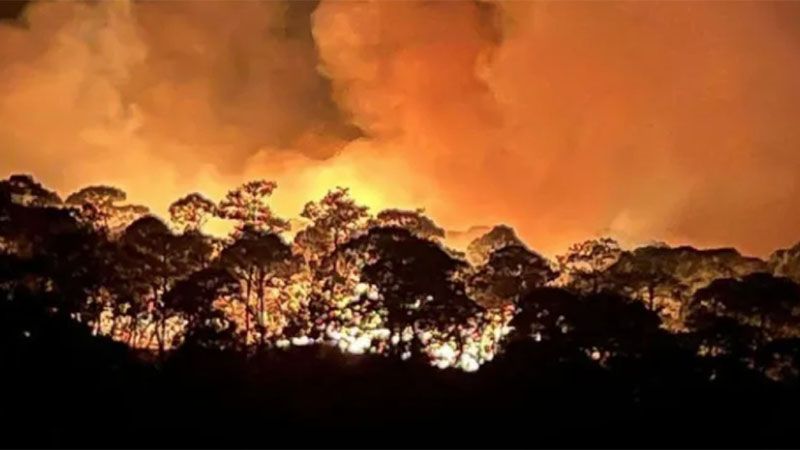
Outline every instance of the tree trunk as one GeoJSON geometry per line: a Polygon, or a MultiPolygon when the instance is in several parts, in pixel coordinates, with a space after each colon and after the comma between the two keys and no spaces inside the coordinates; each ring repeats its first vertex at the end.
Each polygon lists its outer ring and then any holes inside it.
{"type": "Polygon", "coordinates": [[[454,366],[460,363],[463,358],[465,349],[465,345],[464,338],[460,330],[457,326],[454,331],[455,335],[455,339],[458,346],[458,350],[457,355],[454,366]]]}
{"type": "Polygon", "coordinates": [[[334,262],[334,272],[337,276],[339,273],[339,269],[340,265],[339,256],[337,253],[339,246],[338,235],[338,231],[334,231],[333,247],[333,251],[331,252],[335,255],[334,262]]]}
{"type": "MultiPolygon", "coordinates": [[[[158,343],[160,349],[161,344],[160,343],[160,337],[158,334],[158,330],[157,321],[154,325],[153,331],[150,335],[145,345],[145,348],[149,350],[150,347],[154,338],[156,339],[158,343]]],[[[146,327],[145,330],[147,329],[146,327]]]]}
{"type": "MultiPolygon", "coordinates": [[[[160,358],[165,350],[164,341],[164,337],[162,334],[163,328],[161,325],[164,319],[163,314],[163,309],[159,303],[159,296],[155,293],[155,299],[153,303],[156,317],[154,324],[154,332],[155,332],[158,344],[158,353],[160,358]]],[[[157,292],[155,288],[154,292],[157,292]]]]}
{"type": "Polygon", "coordinates": [[[252,282],[252,269],[248,269],[247,277],[246,282],[246,291],[244,300],[245,320],[245,340],[244,338],[245,349],[249,344],[250,320],[249,299],[251,294],[252,282]]]}
{"type": "Polygon", "coordinates": [[[118,324],[118,318],[115,313],[112,319],[112,323],[111,328],[109,332],[110,338],[114,339],[116,332],[118,324]]]}
{"type": "Polygon", "coordinates": [[[135,338],[137,323],[136,317],[132,317],[131,323],[129,327],[128,346],[131,347],[135,346],[136,343],[135,338]]]}
{"type": "Polygon", "coordinates": [[[257,288],[258,304],[258,322],[260,326],[260,342],[263,347],[266,341],[266,325],[264,322],[264,291],[265,275],[262,268],[258,268],[258,284],[257,288]]]}
{"type": "Polygon", "coordinates": [[[166,331],[166,315],[162,315],[161,318],[161,329],[162,343],[161,351],[162,353],[166,351],[166,338],[167,340],[166,331]]]}

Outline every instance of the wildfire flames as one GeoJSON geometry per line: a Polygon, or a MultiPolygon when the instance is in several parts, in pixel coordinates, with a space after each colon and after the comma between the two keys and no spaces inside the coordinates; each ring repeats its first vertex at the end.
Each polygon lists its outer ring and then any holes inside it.
{"type": "MultiPolygon", "coordinates": [[[[463,340],[463,345],[454,341],[439,330],[429,330],[422,334],[421,341],[432,364],[440,368],[456,367],[466,371],[477,371],[482,364],[493,359],[503,338],[509,331],[508,324],[513,314],[513,307],[488,311],[488,321],[481,323],[474,322],[458,331],[463,340]]],[[[258,322],[273,336],[272,345],[281,348],[309,345],[314,343],[334,346],[345,352],[356,354],[372,353],[377,354],[387,353],[389,344],[397,344],[399,340],[410,341],[414,331],[409,327],[399,336],[393,336],[390,330],[384,326],[379,316],[358,317],[350,326],[327,325],[323,337],[313,338],[303,335],[290,338],[280,337],[284,327],[279,322],[281,317],[272,317],[274,312],[260,317],[258,322]]],[[[179,345],[185,332],[186,321],[176,315],[167,319],[163,331],[157,329],[159,323],[150,316],[141,316],[134,318],[116,315],[108,308],[103,313],[95,331],[136,348],[157,352],[159,348],[158,338],[164,339],[167,344],[164,349],[169,350],[179,345]]],[[[243,334],[245,327],[244,304],[219,301],[219,307],[225,312],[225,316],[234,321],[238,332],[243,334]]],[[[252,343],[259,341],[260,333],[254,328],[247,334],[246,341],[252,343]]],[[[293,301],[299,302],[306,298],[307,292],[302,292],[293,301]]],[[[359,289],[368,289],[363,284],[359,289]]],[[[347,319],[354,320],[351,314],[347,319]]]]}

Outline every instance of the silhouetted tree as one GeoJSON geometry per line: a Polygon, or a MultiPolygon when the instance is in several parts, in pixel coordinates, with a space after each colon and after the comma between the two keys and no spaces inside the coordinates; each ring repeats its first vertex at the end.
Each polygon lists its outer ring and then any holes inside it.
{"type": "Polygon", "coordinates": [[[114,233],[124,228],[149,212],[147,208],[139,205],[124,205],[120,203],[127,201],[127,193],[115,187],[99,185],[83,188],[67,197],[65,203],[78,208],[80,219],[100,231],[114,233]]]}
{"type": "Polygon", "coordinates": [[[370,221],[369,227],[385,227],[394,226],[407,229],[415,235],[421,238],[431,240],[445,238],[445,231],[434,223],[430,218],[425,215],[423,209],[418,209],[413,211],[396,209],[387,209],[378,213],[376,217],[370,221]]]}
{"type": "Polygon", "coordinates": [[[755,364],[763,374],[772,379],[787,382],[796,382],[800,376],[800,339],[794,337],[777,339],[763,345],[757,350],[754,359],[755,364]]]}
{"type": "Polygon", "coordinates": [[[134,304],[139,306],[138,310],[152,315],[156,325],[155,336],[158,340],[159,348],[162,353],[166,345],[166,323],[169,312],[162,300],[163,295],[170,290],[176,281],[202,268],[208,258],[209,246],[189,236],[175,236],[165,224],[153,216],[146,216],[132,223],[125,231],[120,239],[123,246],[125,271],[123,284],[131,295],[134,304]]]}
{"type": "Polygon", "coordinates": [[[7,252],[15,257],[18,266],[25,269],[15,284],[38,294],[45,294],[48,299],[58,299],[57,303],[49,304],[49,308],[62,314],[70,315],[95,330],[99,331],[102,313],[109,307],[110,297],[105,287],[110,281],[113,270],[113,249],[104,239],[81,226],[70,208],[62,208],[58,196],[45,188],[28,176],[13,176],[7,181],[0,182],[0,191],[9,194],[0,205],[0,252],[7,252]]]}
{"type": "Polygon", "coordinates": [[[74,216],[73,212],[67,209],[56,207],[26,206],[11,202],[4,205],[0,211],[0,250],[28,257],[32,257],[41,250],[42,245],[49,239],[55,236],[77,232],[80,226],[74,216]]]}
{"type": "Polygon", "coordinates": [[[230,271],[241,282],[243,289],[242,301],[245,312],[245,346],[249,343],[250,322],[251,316],[255,316],[258,323],[261,343],[265,344],[269,331],[268,320],[285,320],[282,302],[285,298],[285,292],[272,293],[268,292],[281,287],[293,270],[291,247],[278,235],[261,233],[256,230],[245,230],[240,238],[222,251],[219,259],[222,266],[230,271]]]}
{"type": "Polygon", "coordinates": [[[337,188],[330,191],[320,200],[316,202],[307,202],[300,216],[310,221],[310,225],[298,233],[295,239],[295,245],[299,248],[308,261],[314,263],[326,255],[334,253],[340,245],[345,243],[357,233],[365,228],[368,217],[368,208],[357,204],[350,196],[348,188],[337,188]]]}
{"type": "Polygon", "coordinates": [[[61,198],[54,192],[47,189],[35,180],[32,176],[23,174],[11,175],[7,180],[0,181],[0,192],[4,192],[8,196],[8,200],[22,206],[31,206],[40,207],[57,206],[62,203],[61,198]]]}
{"type": "Polygon", "coordinates": [[[554,341],[564,348],[579,348],[590,358],[605,364],[617,357],[640,357],[652,340],[658,338],[660,321],[656,314],[648,310],[640,303],[612,293],[591,294],[584,296],[556,288],[542,288],[533,290],[519,301],[520,310],[510,324],[515,330],[510,339],[532,338],[536,341],[554,341]]]}
{"type": "Polygon", "coordinates": [[[358,204],[350,197],[348,188],[337,188],[330,191],[319,201],[307,203],[300,215],[311,223],[296,235],[293,243],[296,254],[302,255],[305,262],[309,280],[308,306],[305,312],[317,333],[332,316],[337,314],[343,300],[350,296],[355,285],[350,275],[354,267],[344,261],[345,253],[339,251],[340,247],[366,228],[369,217],[368,208],[358,204]]]}
{"type": "Polygon", "coordinates": [[[576,311],[581,307],[579,297],[574,294],[559,288],[544,287],[534,289],[529,292],[518,301],[518,311],[509,325],[514,328],[509,340],[530,338],[536,341],[548,340],[576,329],[576,311]]]}
{"type": "Polygon", "coordinates": [[[518,245],[510,245],[496,250],[490,254],[486,263],[480,266],[469,276],[468,285],[471,296],[484,306],[495,305],[506,303],[516,303],[518,299],[532,289],[543,286],[554,279],[557,275],[547,260],[540,255],[518,245]]]}
{"type": "Polygon", "coordinates": [[[800,283],[800,242],[791,248],[778,250],[773,253],[770,257],[768,263],[771,272],[777,276],[781,276],[791,278],[796,282],[800,283]]]}
{"type": "Polygon", "coordinates": [[[622,252],[617,242],[610,238],[600,238],[585,241],[571,246],[565,254],[557,257],[561,273],[568,277],[568,285],[579,292],[598,293],[603,287],[604,272],[617,261],[622,252]]]}
{"type": "Polygon", "coordinates": [[[745,257],[732,249],[718,249],[700,250],[690,247],[647,246],[628,252],[624,252],[617,263],[607,270],[608,282],[619,292],[636,297],[640,297],[649,304],[651,309],[657,309],[670,328],[682,328],[686,305],[696,291],[718,278],[738,277],[764,270],[766,266],[763,261],[756,258],[745,257]]]}
{"type": "Polygon", "coordinates": [[[800,286],[787,278],[777,277],[764,273],[754,273],[739,279],[728,278],[715,280],[708,287],[698,290],[689,306],[692,317],[692,323],[696,325],[699,317],[710,315],[731,318],[742,324],[757,327],[765,340],[769,336],[783,336],[796,331],[800,317],[800,286]]]}
{"type": "Polygon", "coordinates": [[[484,263],[494,251],[504,247],[513,246],[518,246],[525,247],[525,245],[517,236],[515,232],[511,227],[504,225],[499,225],[494,227],[488,232],[471,242],[467,248],[467,257],[469,262],[474,265],[479,265],[484,263]]]}
{"type": "Polygon", "coordinates": [[[169,209],[170,219],[178,228],[184,232],[196,232],[200,230],[210,217],[216,215],[216,205],[210,200],[198,193],[192,193],[172,203],[169,209]]]}
{"type": "Polygon", "coordinates": [[[368,233],[347,243],[345,248],[367,256],[366,263],[361,271],[362,281],[376,286],[388,311],[387,326],[392,332],[393,338],[400,353],[407,352],[418,355],[423,343],[420,337],[425,331],[442,333],[462,344],[459,327],[483,309],[467,297],[463,283],[454,279],[453,274],[466,263],[454,259],[437,243],[416,237],[407,230],[395,227],[372,228],[368,233]],[[403,339],[410,331],[411,339],[403,339]]]}
{"type": "Polygon", "coordinates": [[[241,283],[226,270],[218,268],[204,268],[177,282],[164,296],[164,305],[176,313],[183,315],[187,321],[187,330],[185,334],[185,340],[197,344],[219,348],[231,347],[234,343],[235,323],[225,315],[222,309],[214,303],[235,297],[239,292],[241,283]]]}
{"type": "Polygon", "coordinates": [[[618,290],[635,298],[639,298],[646,302],[647,307],[652,311],[658,311],[657,296],[668,297],[675,296],[680,287],[680,283],[673,274],[672,268],[666,265],[663,260],[653,255],[647,255],[648,250],[661,251],[661,248],[649,248],[637,249],[633,252],[623,252],[617,262],[612,265],[608,270],[610,281],[618,290]]]}
{"type": "MultiPolygon", "coordinates": [[[[621,355],[627,357],[641,357],[652,344],[654,340],[658,339],[664,334],[660,328],[661,320],[656,313],[647,309],[642,303],[623,296],[611,293],[601,293],[588,296],[585,300],[585,307],[582,326],[578,333],[587,351],[597,351],[601,362],[610,357],[617,357],[621,355]]],[[[598,359],[597,354],[590,354],[593,359],[598,359]]]]}
{"type": "Polygon", "coordinates": [[[113,311],[116,307],[112,293],[109,287],[113,285],[116,279],[117,262],[116,247],[101,236],[81,228],[72,231],[67,234],[58,234],[50,237],[40,248],[41,253],[37,256],[44,274],[49,281],[49,291],[58,293],[65,302],[56,306],[70,313],[77,314],[81,322],[91,327],[95,333],[100,332],[103,313],[113,311]]]}
{"type": "Polygon", "coordinates": [[[277,187],[277,183],[265,180],[258,180],[248,182],[228,192],[224,199],[220,201],[216,212],[221,218],[235,221],[237,232],[242,233],[246,227],[260,232],[279,233],[289,229],[289,223],[275,215],[268,204],[269,198],[277,187]]]}

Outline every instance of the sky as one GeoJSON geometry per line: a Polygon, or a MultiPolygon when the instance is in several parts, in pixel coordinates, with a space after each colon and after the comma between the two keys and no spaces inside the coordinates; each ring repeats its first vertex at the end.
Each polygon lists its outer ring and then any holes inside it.
{"type": "Polygon", "coordinates": [[[0,3],[0,175],[26,171],[65,194],[87,184],[106,183],[124,188],[132,199],[163,213],[171,201],[194,190],[216,198],[240,182],[261,177],[278,181],[274,207],[285,216],[297,215],[306,201],[316,199],[336,185],[350,186],[355,197],[376,211],[385,207],[422,207],[446,229],[505,223],[514,226],[530,246],[549,255],[561,251],[571,242],[607,234],[630,246],[662,241],[706,247],[735,246],[745,253],[763,256],[800,239],[800,2],[649,1],[645,2],[543,1],[288,1],[62,2],[0,3]]]}

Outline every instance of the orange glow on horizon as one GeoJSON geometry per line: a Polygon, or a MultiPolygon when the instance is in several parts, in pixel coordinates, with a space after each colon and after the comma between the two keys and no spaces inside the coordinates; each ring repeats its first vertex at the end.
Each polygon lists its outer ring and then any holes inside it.
{"type": "MultiPolygon", "coordinates": [[[[795,243],[800,210],[800,133],[795,121],[800,115],[800,54],[795,23],[800,16],[800,2],[517,2],[492,1],[418,2],[265,1],[261,2],[120,2],[32,2],[18,22],[0,23],[0,175],[27,172],[64,194],[90,184],[112,184],[127,191],[131,202],[144,204],[163,217],[171,201],[193,191],[218,199],[243,181],[265,178],[279,182],[272,202],[278,215],[293,219],[307,201],[317,200],[329,189],[343,185],[374,214],[384,208],[423,208],[448,231],[499,223],[511,224],[532,247],[548,256],[564,250],[569,243],[603,233],[635,246],[655,240],[704,246],[734,246],[749,254],[763,255],[795,243]]],[[[209,224],[211,232],[225,233],[221,224],[209,224]]]]}

